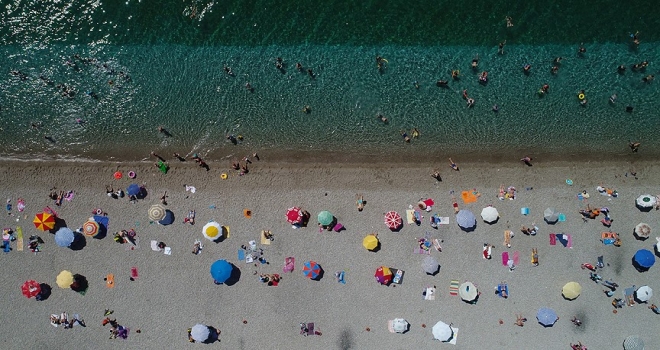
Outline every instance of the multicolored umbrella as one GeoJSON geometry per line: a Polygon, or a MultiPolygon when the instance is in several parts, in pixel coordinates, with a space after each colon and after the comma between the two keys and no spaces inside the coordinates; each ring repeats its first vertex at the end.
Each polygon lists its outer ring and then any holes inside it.
{"type": "Polygon", "coordinates": [[[573,300],[575,299],[581,294],[582,288],[580,284],[576,282],[570,282],[566,284],[565,284],[562,289],[562,296],[568,300],[573,300]]]}
{"type": "Polygon", "coordinates": [[[23,295],[28,298],[32,298],[38,295],[41,291],[41,287],[39,283],[34,280],[28,280],[22,285],[21,290],[23,295]]]}
{"type": "Polygon", "coordinates": [[[334,217],[333,214],[328,211],[323,211],[318,214],[318,221],[321,225],[325,226],[329,225],[334,221],[334,217]]]}
{"type": "Polygon", "coordinates": [[[308,261],[304,263],[303,268],[303,272],[305,276],[311,279],[317,279],[321,272],[321,268],[316,262],[312,261],[308,261]]]}
{"type": "Polygon", "coordinates": [[[379,284],[387,285],[391,283],[393,275],[391,271],[388,267],[382,266],[380,266],[376,271],[374,276],[377,282],[381,283],[379,284]]]}
{"type": "Polygon", "coordinates": [[[222,228],[220,224],[214,221],[212,221],[208,223],[202,228],[202,230],[204,237],[212,241],[214,241],[221,237],[222,237],[223,233],[222,228]]]}
{"type": "Polygon", "coordinates": [[[556,321],[558,320],[558,316],[554,310],[549,308],[544,307],[540,309],[539,309],[536,317],[538,322],[545,327],[549,327],[553,326],[556,321]]]}
{"type": "Polygon", "coordinates": [[[211,265],[210,270],[211,275],[216,283],[224,283],[230,278],[233,268],[231,264],[225,260],[217,260],[211,265]]]}
{"type": "Polygon", "coordinates": [[[58,275],[56,279],[56,284],[61,288],[68,289],[74,281],[74,277],[72,273],[71,272],[67,270],[63,270],[58,275]]]}
{"type": "Polygon", "coordinates": [[[363,240],[363,247],[368,250],[372,251],[376,249],[379,245],[379,241],[376,235],[374,234],[368,234],[363,240]]]}
{"type": "Polygon", "coordinates": [[[148,211],[148,215],[150,220],[155,221],[159,221],[163,220],[166,216],[166,209],[163,205],[159,204],[154,204],[156,205],[152,205],[148,211]]]}
{"type": "Polygon", "coordinates": [[[62,227],[56,232],[55,237],[54,239],[56,244],[61,247],[67,247],[71,246],[71,245],[75,239],[75,237],[74,232],[70,229],[66,227],[62,227]]]}
{"type": "Polygon", "coordinates": [[[396,230],[401,227],[402,223],[402,219],[400,215],[395,211],[390,211],[385,214],[384,221],[387,227],[391,230],[396,230]]]}
{"type": "Polygon", "coordinates": [[[47,213],[43,212],[35,215],[33,222],[36,228],[42,231],[46,231],[51,230],[55,227],[55,223],[56,223],[54,215],[47,213]]]}
{"type": "Polygon", "coordinates": [[[303,214],[301,208],[297,207],[292,207],[287,210],[286,217],[289,224],[295,225],[301,223],[303,219],[303,214]]]}
{"type": "Polygon", "coordinates": [[[89,220],[83,224],[82,228],[85,235],[91,237],[95,237],[98,235],[100,227],[98,223],[93,220],[89,220]]]}
{"type": "Polygon", "coordinates": [[[193,339],[198,342],[202,343],[208,340],[208,339],[210,335],[210,330],[208,326],[201,324],[197,324],[191,328],[191,330],[190,334],[193,339]]]}

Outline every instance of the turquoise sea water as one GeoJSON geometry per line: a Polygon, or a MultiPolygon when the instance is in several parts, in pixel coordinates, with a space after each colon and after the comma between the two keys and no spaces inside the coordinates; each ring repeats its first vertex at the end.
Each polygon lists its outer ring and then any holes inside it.
{"type": "Polygon", "coordinates": [[[375,155],[419,153],[504,156],[511,153],[594,154],[604,157],[628,152],[627,140],[640,140],[644,153],[658,152],[658,82],[644,83],[641,78],[660,71],[660,11],[653,3],[601,1],[577,4],[573,1],[523,2],[344,1],[332,1],[304,4],[299,1],[143,1],[107,2],[90,1],[4,2],[0,20],[0,100],[1,154],[5,156],[141,160],[152,150],[159,152],[201,153],[213,159],[236,153],[237,148],[259,150],[362,152],[375,155]],[[422,136],[406,146],[399,132],[418,127],[422,136]],[[245,136],[242,144],[235,146],[224,138],[229,134],[245,136]],[[564,58],[557,74],[551,74],[552,60],[559,56],[564,58]],[[646,60],[650,63],[644,71],[633,71],[630,65],[646,60]],[[465,88],[476,104],[468,109],[461,93],[465,88]],[[389,62],[380,73],[374,59],[378,54],[389,62]],[[295,68],[296,61],[313,70],[314,78],[295,68]],[[639,30],[640,46],[632,47],[630,33],[639,30]],[[576,94],[584,88],[588,103],[581,107],[576,94]],[[477,77],[483,70],[489,73],[488,84],[480,84],[477,77]],[[542,98],[536,93],[544,83],[551,87],[542,98]],[[458,81],[449,79],[453,68],[462,71],[458,81]],[[469,63],[478,54],[480,68],[472,70],[469,63]],[[168,138],[155,129],[163,125],[173,135],[168,138]],[[436,87],[437,79],[450,80],[447,88],[436,87]],[[275,68],[276,56],[284,60],[284,70],[275,68]],[[61,83],[71,91],[71,96],[61,96],[61,83]],[[506,28],[505,16],[511,16],[515,26],[506,28]],[[530,74],[523,74],[524,63],[533,65],[530,74]],[[499,54],[497,44],[505,40],[504,54],[499,54]],[[582,42],[587,52],[581,56],[576,52],[582,42]],[[628,67],[624,74],[616,72],[620,63],[628,67]],[[378,113],[388,118],[388,125],[377,120],[378,113]],[[222,71],[225,65],[232,68],[233,77],[222,71]],[[612,94],[619,96],[614,104],[608,101],[612,94]],[[302,113],[303,106],[310,106],[311,113],[302,113]],[[627,105],[635,107],[631,114],[625,111],[627,105]],[[496,113],[491,110],[496,103],[501,109],[496,113]],[[253,93],[244,87],[249,81],[253,93]]]}

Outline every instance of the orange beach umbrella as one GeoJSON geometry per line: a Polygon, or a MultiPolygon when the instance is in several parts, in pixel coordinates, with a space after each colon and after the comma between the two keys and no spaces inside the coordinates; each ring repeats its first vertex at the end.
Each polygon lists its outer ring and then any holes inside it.
{"type": "Polygon", "coordinates": [[[36,228],[42,231],[46,231],[51,230],[55,227],[55,217],[52,215],[48,213],[43,212],[35,215],[33,222],[34,223],[36,228]]]}

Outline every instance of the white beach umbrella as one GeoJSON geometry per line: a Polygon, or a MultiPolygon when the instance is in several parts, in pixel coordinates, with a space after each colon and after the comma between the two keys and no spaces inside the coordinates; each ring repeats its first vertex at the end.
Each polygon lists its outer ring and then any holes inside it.
{"type": "Polygon", "coordinates": [[[496,208],[492,207],[493,206],[489,206],[482,209],[481,216],[482,218],[485,222],[490,224],[496,222],[499,218],[499,214],[496,208]]]}
{"type": "Polygon", "coordinates": [[[544,212],[544,220],[549,224],[553,224],[557,222],[558,220],[558,214],[555,210],[554,208],[547,208],[544,212]]]}
{"type": "Polygon", "coordinates": [[[651,298],[653,294],[652,289],[648,286],[643,286],[639,288],[638,288],[636,292],[635,293],[635,298],[640,301],[642,302],[646,302],[651,298]]]}
{"type": "Polygon", "coordinates": [[[197,324],[191,328],[191,336],[195,341],[200,342],[204,342],[208,340],[210,333],[209,327],[205,325],[201,324],[197,324]]]}
{"type": "Polygon", "coordinates": [[[655,196],[649,195],[650,194],[646,194],[639,196],[636,200],[636,205],[640,208],[651,208],[655,206],[657,201],[655,196]]]}
{"type": "Polygon", "coordinates": [[[476,300],[478,296],[478,290],[476,286],[471,282],[465,282],[459,286],[459,295],[461,298],[463,300],[470,303],[476,300]]]}
{"type": "Polygon", "coordinates": [[[443,342],[450,342],[453,337],[454,333],[450,326],[450,325],[447,324],[441,321],[440,321],[434,325],[432,329],[432,333],[434,337],[434,339],[439,340],[443,342]]]}
{"type": "Polygon", "coordinates": [[[651,228],[648,224],[644,223],[640,223],[635,227],[634,231],[635,235],[641,239],[645,239],[649,237],[651,233],[651,228]]]}
{"type": "Polygon", "coordinates": [[[204,237],[212,241],[214,241],[220,238],[223,234],[223,230],[220,224],[214,221],[212,221],[208,223],[202,228],[202,230],[204,237]]]}
{"type": "Polygon", "coordinates": [[[392,330],[397,333],[403,333],[407,331],[409,326],[409,324],[405,319],[399,318],[397,318],[392,320],[392,330]]]}

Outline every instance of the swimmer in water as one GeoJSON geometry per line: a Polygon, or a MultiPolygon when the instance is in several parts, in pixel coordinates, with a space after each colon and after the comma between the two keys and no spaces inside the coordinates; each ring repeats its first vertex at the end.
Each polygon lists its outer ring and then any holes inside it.
{"type": "Polygon", "coordinates": [[[418,129],[417,128],[413,128],[411,131],[411,134],[413,138],[416,138],[420,136],[420,133],[418,129]]]}
{"type": "Polygon", "coordinates": [[[440,87],[448,87],[448,81],[444,80],[438,80],[436,83],[437,86],[440,87]]]}
{"type": "Polygon", "coordinates": [[[419,85],[418,81],[414,81],[413,84],[413,86],[417,89],[419,89],[419,85]]]}
{"type": "Polygon", "coordinates": [[[493,104],[492,111],[496,113],[499,111],[499,107],[496,103],[494,106],[493,104]]]}
{"type": "Polygon", "coordinates": [[[86,122],[80,118],[76,118],[76,120],[75,120],[77,124],[82,125],[86,122]]]}
{"type": "Polygon", "coordinates": [[[379,119],[385,124],[389,123],[388,122],[388,119],[384,116],[382,114],[378,114],[377,117],[379,119]]]}
{"type": "Polygon", "coordinates": [[[611,95],[609,99],[610,103],[615,104],[617,97],[616,93],[615,95],[614,93],[613,95],[611,95]]]}

